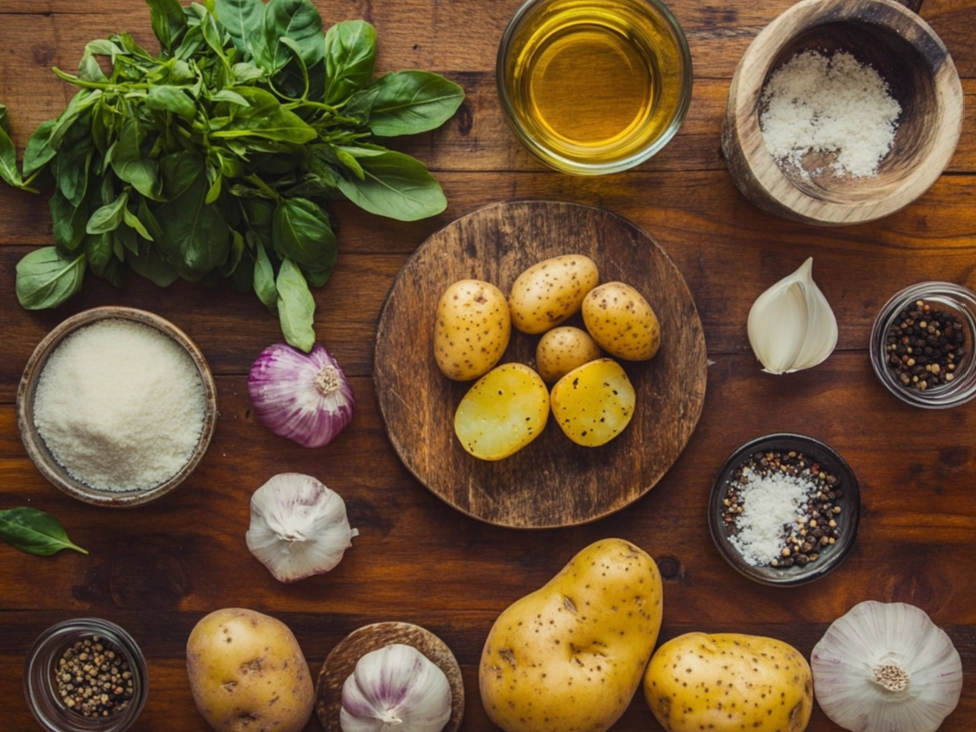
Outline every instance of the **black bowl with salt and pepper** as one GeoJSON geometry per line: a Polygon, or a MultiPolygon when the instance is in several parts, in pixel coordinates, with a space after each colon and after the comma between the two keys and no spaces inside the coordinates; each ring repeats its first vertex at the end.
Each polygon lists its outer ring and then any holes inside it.
{"type": "Polygon", "coordinates": [[[709,528],[720,554],[741,574],[759,583],[775,586],[796,586],[816,580],[837,568],[852,549],[858,530],[860,494],[856,476],[844,459],[829,446],[811,437],[789,433],[777,433],[754,439],[733,452],[719,470],[713,483],[709,501],[709,528]]]}

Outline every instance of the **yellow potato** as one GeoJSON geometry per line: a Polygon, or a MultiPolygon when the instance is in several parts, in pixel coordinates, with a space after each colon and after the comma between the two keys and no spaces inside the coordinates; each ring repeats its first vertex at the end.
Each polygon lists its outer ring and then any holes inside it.
{"type": "Polygon", "coordinates": [[[590,361],[600,358],[602,353],[598,345],[586,331],[570,326],[561,326],[546,332],[539,341],[536,352],[536,367],[543,380],[549,382],[557,381],[568,372],[590,361]]]}
{"type": "Polygon", "coordinates": [[[462,381],[475,379],[486,373],[499,362],[507,347],[511,331],[511,318],[504,294],[494,285],[480,280],[466,279],[454,283],[444,293],[438,303],[433,343],[436,363],[443,373],[451,379],[462,381]]]}
{"type": "Polygon", "coordinates": [[[584,364],[565,375],[553,387],[550,398],[553,416],[559,426],[572,441],[582,446],[595,447],[605,444],[622,432],[631,421],[636,403],[636,392],[622,367],[612,359],[604,358],[584,364]]]}
{"type": "Polygon", "coordinates": [[[279,620],[248,609],[226,608],[211,613],[200,620],[189,636],[186,653],[188,675],[194,700],[199,711],[209,725],[218,732],[252,732],[259,729],[268,732],[298,732],[304,729],[314,707],[314,687],[307,663],[292,632],[279,620]]]}
{"type": "Polygon", "coordinates": [[[522,332],[532,334],[542,333],[561,323],[579,310],[584,298],[599,282],[599,273],[596,264],[588,257],[578,254],[558,256],[541,261],[521,273],[513,284],[508,300],[514,327],[522,332]]]}
{"type": "Polygon", "coordinates": [[[813,704],[813,685],[810,667],[803,655],[790,645],[776,639],[752,635],[688,633],[663,644],[653,656],[644,679],[645,697],[654,715],[667,732],[699,732],[704,729],[714,732],[802,732],[808,724],[813,704]]]}
{"type": "Polygon", "coordinates": [[[519,363],[509,363],[497,367],[477,381],[462,399],[455,413],[455,432],[465,451],[478,458],[491,461],[506,458],[523,448],[541,434],[548,420],[549,408],[549,393],[540,376],[529,367],[519,363]]]}
{"type": "Polygon", "coordinates": [[[636,692],[657,639],[662,620],[663,587],[656,563],[647,553],[627,541],[610,538],[595,543],[582,550],[547,585],[515,602],[498,617],[485,642],[479,670],[480,695],[489,719],[507,732],[604,732],[624,713],[636,692]]]}
{"type": "Polygon", "coordinates": [[[600,346],[611,355],[627,360],[648,360],[658,352],[661,340],[661,331],[658,319],[652,308],[641,294],[631,286],[621,282],[610,282],[599,286],[588,293],[582,305],[582,315],[587,330],[600,346]]]}

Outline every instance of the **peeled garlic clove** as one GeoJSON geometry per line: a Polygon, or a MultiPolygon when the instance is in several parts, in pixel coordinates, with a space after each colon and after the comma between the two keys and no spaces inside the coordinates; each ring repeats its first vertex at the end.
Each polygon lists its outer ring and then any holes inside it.
{"type": "Polygon", "coordinates": [[[248,548],[280,582],[293,582],[313,575],[327,572],[338,564],[358,531],[350,528],[344,502],[341,497],[313,477],[296,473],[286,473],[275,476],[255,491],[250,501],[251,519],[246,538],[248,548]]]}
{"type": "Polygon", "coordinates": [[[343,732],[379,732],[395,729],[399,732],[440,732],[450,719],[452,700],[450,685],[443,671],[414,647],[402,644],[392,644],[360,657],[353,674],[348,677],[343,685],[340,725],[343,732]]]}
{"type": "Polygon", "coordinates": [[[812,277],[812,258],[808,258],[798,270],[773,285],[756,300],[749,313],[747,326],[749,341],[756,356],[768,373],[783,374],[813,367],[824,361],[836,347],[838,332],[836,320],[830,305],[812,277]]]}

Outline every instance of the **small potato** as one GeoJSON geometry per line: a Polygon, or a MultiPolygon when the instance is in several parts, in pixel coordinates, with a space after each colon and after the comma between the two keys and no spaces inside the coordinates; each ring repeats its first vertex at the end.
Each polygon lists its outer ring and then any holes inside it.
{"type": "Polygon", "coordinates": [[[587,363],[570,372],[560,379],[553,388],[550,396],[552,413],[563,432],[574,442],[582,446],[595,447],[605,444],[622,432],[631,421],[636,403],[636,393],[623,368],[615,361],[605,358],[587,363]]]}
{"type": "Polygon", "coordinates": [[[486,373],[499,362],[507,347],[511,331],[511,318],[504,294],[491,283],[467,278],[454,283],[442,295],[438,304],[433,344],[436,363],[443,373],[452,380],[463,381],[475,379],[486,373]]]}
{"type": "Polygon", "coordinates": [[[523,333],[534,334],[542,333],[561,323],[579,310],[584,298],[599,282],[599,273],[596,264],[588,257],[578,254],[558,256],[541,261],[521,273],[513,284],[508,300],[514,327],[523,333]]]}
{"type": "Polygon", "coordinates": [[[657,352],[661,341],[661,331],[658,319],[652,308],[641,294],[631,286],[621,282],[609,282],[589,291],[582,305],[583,322],[590,334],[607,353],[622,359],[636,361],[651,359],[657,352]]]}
{"type": "Polygon", "coordinates": [[[549,408],[549,393],[540,376],[529,367],[519,363],[508,363],[495,368],[475,383],[461,401],[455,415],[455,432],[465,450],[472,455],[483,460],[493,461],[508,457],[526,446],[541,434],[548,420],[549,408]]]}
{"type": "Polygon", "coordinates": [[[586,331],[570,326],[561,326],[546,332],[539,341],[536,352],[536,367],[545,382],[555,382],[567,373],[577,367],[601,357],[602,353],[598,345],[586,331]]]}

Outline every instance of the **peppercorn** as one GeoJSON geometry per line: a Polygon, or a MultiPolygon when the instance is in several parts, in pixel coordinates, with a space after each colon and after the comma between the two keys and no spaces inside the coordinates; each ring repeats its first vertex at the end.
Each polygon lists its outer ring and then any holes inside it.
{"type": "Polygon", "coordinates": [[[966,340],[964,326],[953,313],[935,308],[921,299],[900,310],[885,334],[885,360],[899,382],[907,388],[925,390],[950,382],[954,377],[954,372],[965,353],[966,340]]]}
{"type": "Polygon", "coordinates": [[[86,717],[106,717],[123,711],[129,704],[134,694],[133,675],[125,655],[97,634],[77,641],[66,649],[59,660],[55,676],[59,695],[67,708],[86,717]]]}

